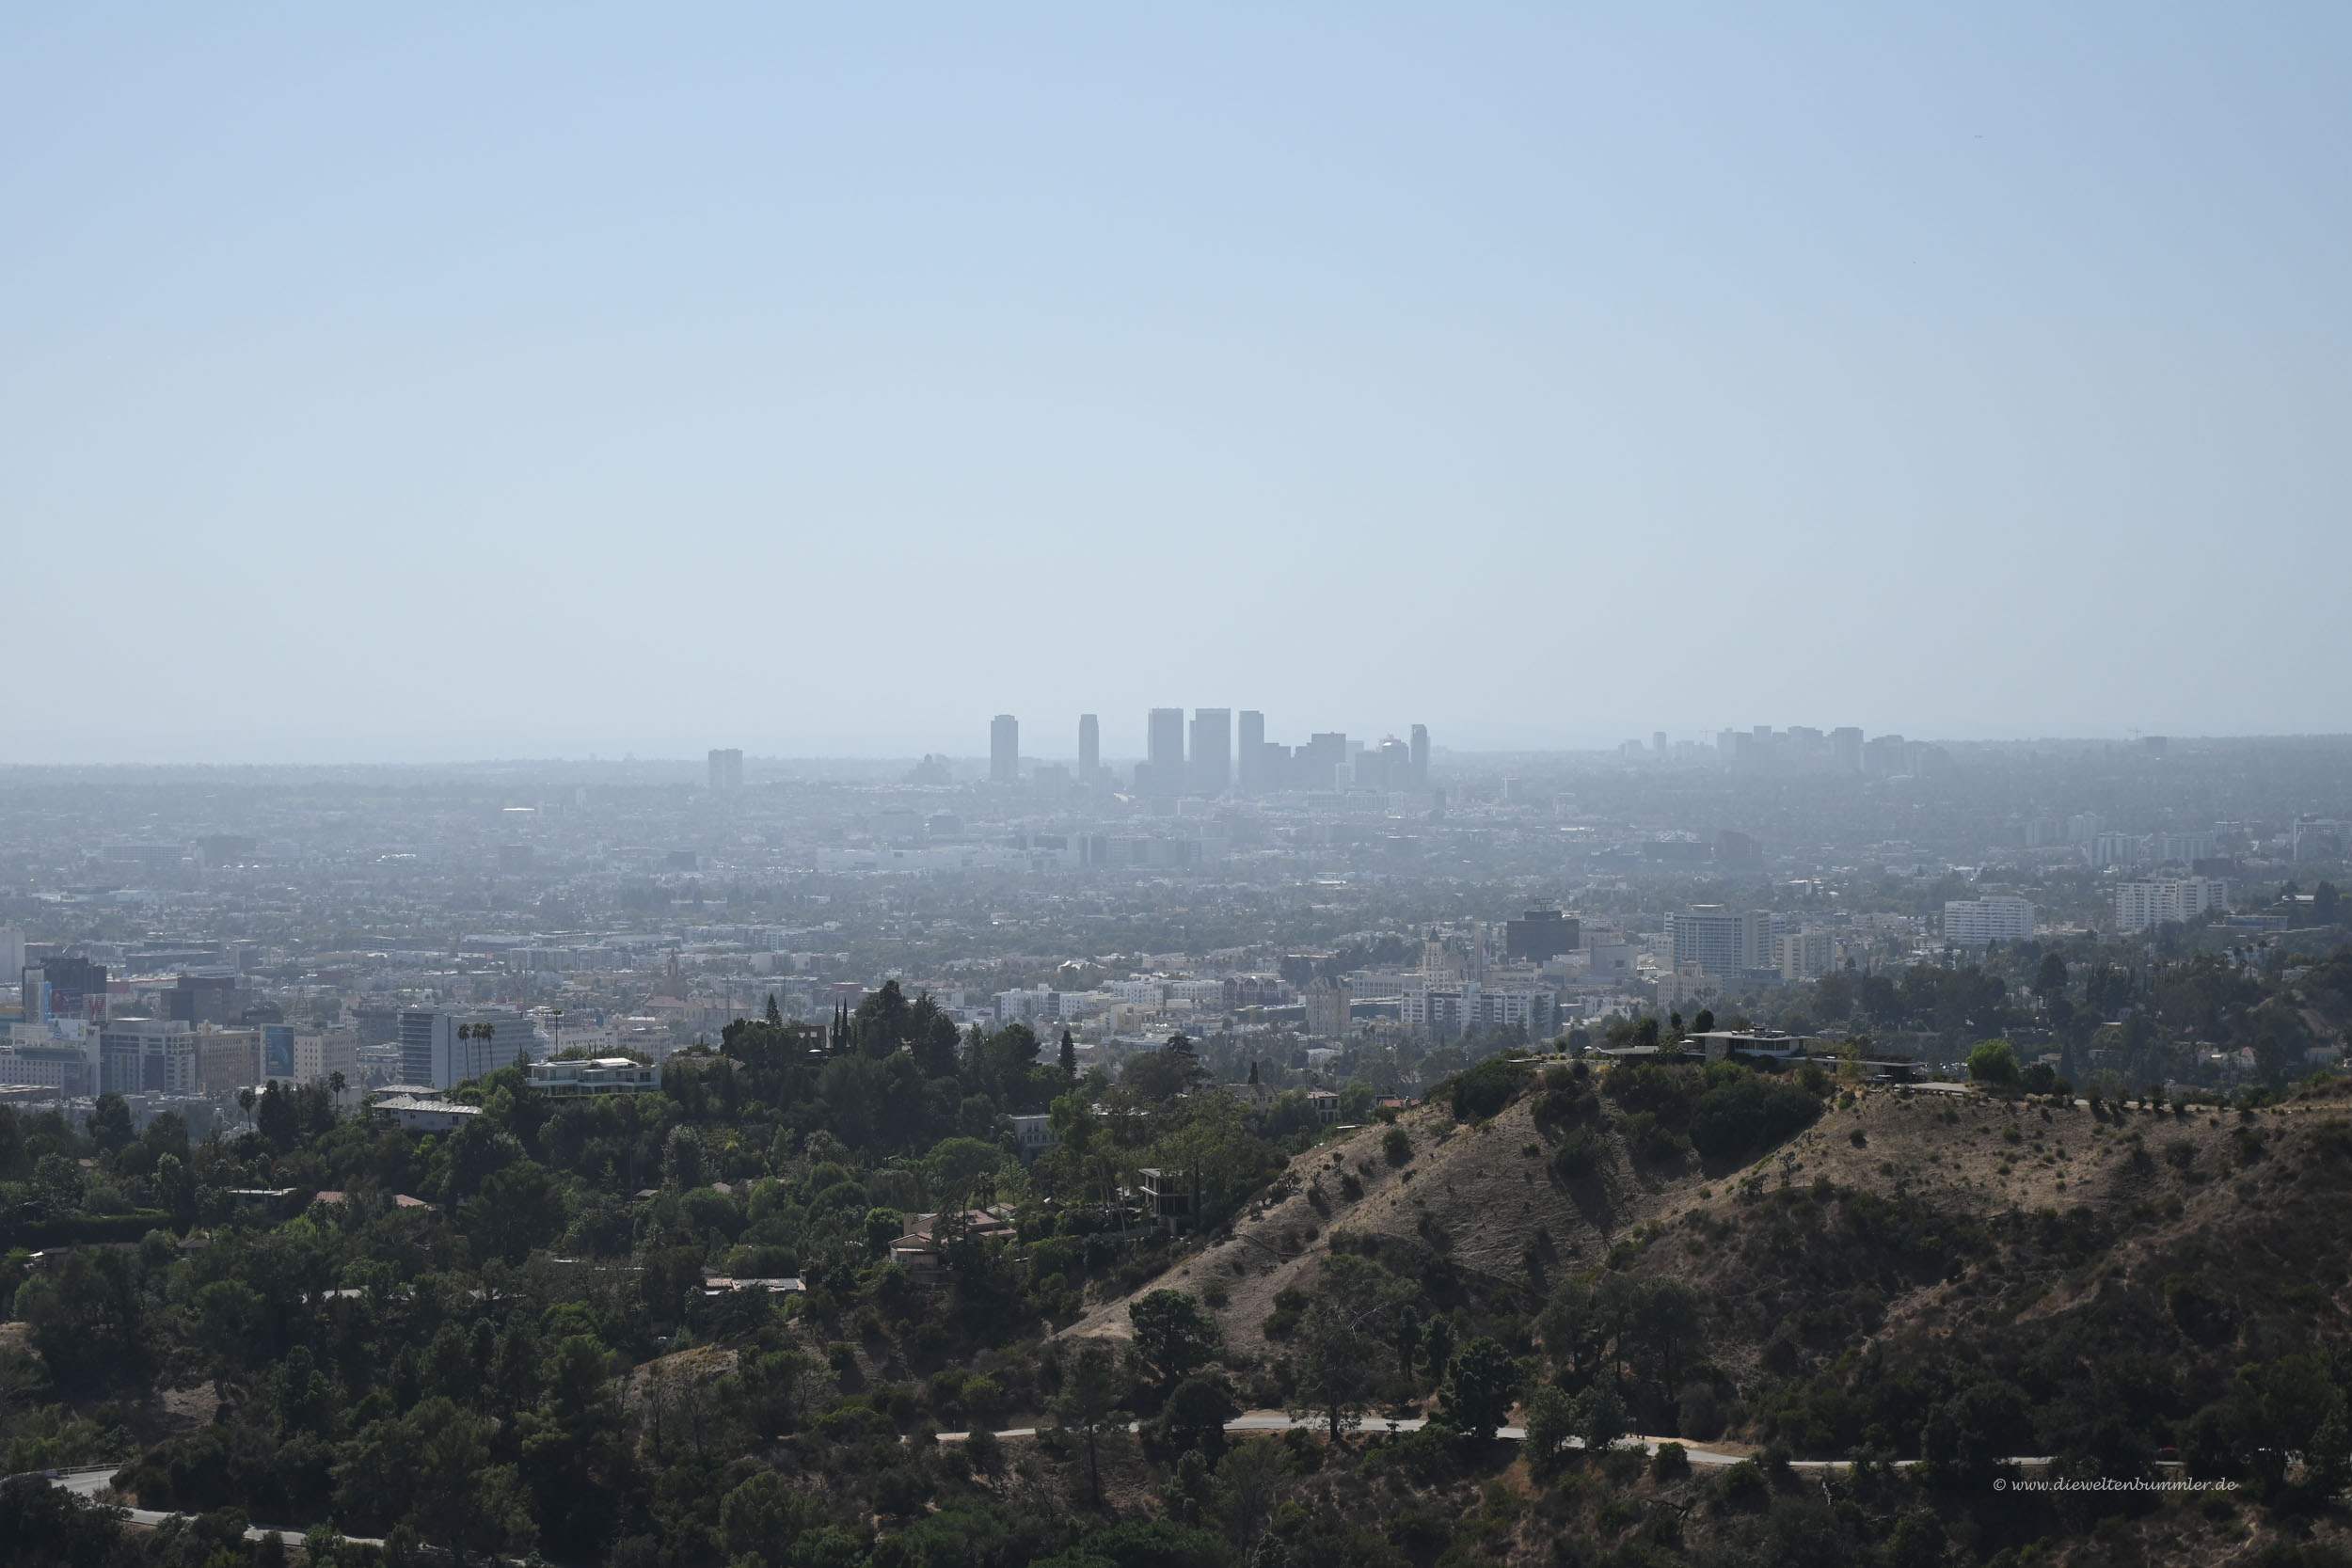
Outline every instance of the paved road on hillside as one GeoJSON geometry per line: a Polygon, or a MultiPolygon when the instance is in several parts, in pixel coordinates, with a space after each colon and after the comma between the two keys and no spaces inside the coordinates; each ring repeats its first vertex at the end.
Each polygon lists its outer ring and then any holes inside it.
{"type": "MultiPolygon", "coordinates": [[[[105,1491],[119,1465],[61,1470],[48,1473],[53,1483],[82,1497],[94,1497],[105,1491]]],[[[257,1543],[273,1534],[282,1536],[289,1544],[298,1544],[305,1532],[303,1527],[254,1526],[246,1529],[245,1540],[257,1543]]],[[[188,1515],[167,1512],[128,1508],[124,1512],[129,1522],[153,1528],[188,1515]]],[[[342,1537],[346,1541],[381,1547],[383,1542],[378,1538],[342,1537]]]]}
{"type": "MultiPolygon", "coordinates": [[[[1327,1423],[1315,1418],[1294,1418],[1283,1412],[1249,1412],[1226,1423],[1225,1431],[1236,1433],[1281,1432],[1295,1429],[1322,1431],[1327,1423]]],[[[1731,1466],[1751,1456],[1698,1448],[1675,1437],[1629,1436],[1616,1446],[1654,1454],[1662,1442],[1681,1442],[1690,1460],[1694,1465],[1731,1466]]],[[[1369,1417],[1353,1430],[1359,1433],[1378,1434],[1418,1432],[1427,1426],[1426,1418],[1391,1419],[1369,1417]]],[[[1792,1468],[1809,1471],[1840,1472],[1851,1468],[1851,1460],[1799,1460],[1791,1462],[1792,1468]]],[[[1026,1427],[998,1431],[993,1434],[1001,1439],[1037,1437],[1041,1429],[1026,1427]]],[[[1523,1441],[1526,1434],[1523,1426],[1499,1427],[1497,1436],[1507,1441],[1523,1441]]],[[[940,1443],[968,1442],[970,1433],[942,1433],[936,1435],[940,1443]]],[[[2047,1458],[2017,1457],[2006,1462],[2021,1465],[2047,1465],[2047,1458]]],[[[1567,1447],[1581,1449],[1585,1446],[1581,1438],[1570,1438],[1567,1447]]],[[[1139,1431],[1140,1423],[1130,1422],[1127,1431],[1139,1431]]]]}

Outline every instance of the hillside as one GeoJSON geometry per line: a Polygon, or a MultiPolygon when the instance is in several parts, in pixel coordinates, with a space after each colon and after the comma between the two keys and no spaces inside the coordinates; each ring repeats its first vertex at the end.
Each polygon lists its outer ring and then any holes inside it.
{"type": "MultiPolygon", "coordinates": [[[[1267,1203],[1201,1243],[1147,1288],[1189,1291],[1214,1307],[1237,1376],[1289,1354],[1263,1330],[1285,1290],[1311,1291],[1331,1248],[1376,1254],[1471,1325],[1529,1337],[1542,1299],[1565,1280],[1606,1275],[1682,1280],[1698,1294],[1707,1356],[1687,1374],[1711,1386],[1719,1416],[1685,1388],[1655,1389],[1647,1430],[1789,1442],[1800,1453],[1845,1454],[1876,1424],[1903,1457],[1916,1452],[1923,1409],[1877,1422],[1820,1414],[1872,1378],[1959,1355],[2060,1396],[2069,1377],[2035,1361],[2053,1343],[2086,1360],[2129,1328],[2132,1354],[2153,1361],[2129,1425],[2099,1440],[2154,1453],[2205,1405],[2227,1400],[2237,1363],[2311,1346],[2343,1328],[2352,1242],[2341,1200],[2352,1184],[2345,1085],[2322,1084],[2264,1111],[2170,1111],[1994,1099],[1972,1091],[1873,1088],[1832,1097],[1814,1125],[1744,1161],[1637,1154],[1626,1132],[1633,1119],[1610,1103],[1583,1121],[1546,1122],[1534,1087],[1488,1119],[1458,1122],[1445,1104],[1423,1105],[1400,1119],[1411,1157],[1391,1164],[1378,1125],[1295,1158],[1267,1203]],[[1556,1152],[1583,1125],[1596,1130],[1602,1152],[1589,1177],[1563,1177],[1556,1152]]],[[[1103,1302],[1066,1330],[1064,1338],[1125,1338],[1132,1295],[1103,1302]]]]}

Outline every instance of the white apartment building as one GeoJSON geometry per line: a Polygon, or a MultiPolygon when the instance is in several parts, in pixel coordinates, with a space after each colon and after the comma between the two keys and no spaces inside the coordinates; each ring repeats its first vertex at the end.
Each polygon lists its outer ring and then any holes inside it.
{"type": "Polygon", "coordinates": [[[2167,922],[2185,922],[2209,911],[2226,911],[2226,884],[2220,879],[2195,877],[2126,882],[2119,885],[2114,894],[2116,927],[2119,932],[2137,932],[2167,922]]]}
{"type": "Polygon", "coordinates": [[[1734,911],[1721,905],[1700,905],[1684,911],[1669,911],[1666,917],[1667,958],[1675,969],[1695,962],[1706,974],[1722,979],[1746,971],[1775,967],[1772,938],[1788,924],[1788,918],[1762,910],[1734,911]]]}
{"type": "Polygon", "coordinates": [[[1479,981],[1416,978],[1407,982],[1400,1001],[1400,1021],[1406,1027],[1449,1036],[1475,1029],[1523,1025],[1531,1038],[1544,1038],[1555,1031],[1558,1022],[1557,993],[1549,987],[1483,984],[1479,981]]]}
{"type": "Polygon", "coordinates": [[[1157,1008],[1165,1002],[1166,994],[1164,983],[1155,979],[1132,978],[1107,982],[1102,989],[1122,1005],[1157,1008]]]}
{"type": "Polygon", "coordinates": [[[2015,895],[1990,895],[1973,900],[1949,900],[1945,905],[1942,929],[1947,940],[1963,947],[1981,947],[1996,942],[2030,940],[2035,928],[2036,907],[2028,900],[2015,895]]]}
{"type": "Polygon", "coordinates": [[[572,1058],[532,1063],[528,1069],[532,1087],[556,1098],[660,1091],[663,1072],[659,1064],[641,1063],[630,1058],[618,1056],[588,1059],[572,1058]]]}
{"type": "Polygon", "coordinates": [[[1785,980],[1793,982],[1816,979],[1836,967],[1836,941],[1834,933],[1824,928],[1778,933],[1772,940],[1773,964],[1785,980]]]}
{"type": "Polygon", "coordinates": [[[1060,993],[1041,985],[1032,990],[1017,990],[997,993],[995,997],[995,1016],[999,1022],[1034,1022],[1042,1020],[1056,1020],[1061,1016],[1060,993]]]}

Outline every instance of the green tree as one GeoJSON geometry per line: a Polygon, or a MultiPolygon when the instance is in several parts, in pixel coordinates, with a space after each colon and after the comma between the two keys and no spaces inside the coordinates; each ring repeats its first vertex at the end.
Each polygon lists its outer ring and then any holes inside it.
{"type": "Polygon", "coordinates": [[[663,1176],[668,1185],[681,1190],[702,1186],[704,1180],[703,1152],[702,1142],[691,1128],[681,1125],[671,1129],[664,1145],[663,1157],[663,1176]]]}
{"type": "Polygon", "coordinates": [[[913,1010],[898,981],[892,977],[860,1002],[853,1016],[854,1036],[859,1051],[869,1059],[881,1060],[897,1053],[908,1041],[913,1010]]]}
{"type": "Polygon", "coordinates": [[[1388,1320],[1411,1289],[1366,1259],[1348,1252],[1327,1255],[1316,1288],[1301,1319],[1298,1332],[1296,1402],[1291,1410],[1295,1417],[1320,1416],[1333,1443],[1356,1424],[1379,1384],[1378,1365],[1391,1327],[1388,1320]]]}
{"type": "Polygon", "coordinates": [[[1089,1495],[1094,1506],[1101,1506],[1100,1445],[1102,1438],[1124,1424],[1124,1412],[1120,1409],[1120,1389],[1115,1362],[1109,1349],[1099,1340],[1089,1340],[1082,1345],[1064,1373],[1060,1393],[1053,1402],[1053,1412],[1066,1429],[1078,1433],[1085,1442],[1089,1461],[1089,1495]]]}
{"type": "Polygon", "coordinates": [[[2046,1004],[2064,993],[2069,978],[2068,965],[2062,954],[2054,949],[2045,953],[2041,961],[2032,985],[2033,991],[2046,1004]]]}
{"type": "Polygon", "coordinates": [[[1454,1334],[1452,1321],[1443,1315],[1433,1314],[1425,1323],[1421,1335],[1421,1341],[1425,1373],[1432,1382],[1441,1383],[1447,1374],[1454,1349],[1454,1334]]]}
{"type": "Polygon", "coordinates": [[[1254,1561],[1253,1550],[1280,1497],[1284,1477],[1281,1445],[1270,1439],[1238,1441],[1226,1454],[1218,1467],[1213,1503],[1221,1523],[1238,1548],[1239,1561],[1254,1561]]]}
{"type": "Polygon", "coordinates": [[[1136,1354],[1163,1384],[1171,1384],[1211,1360],[1219,1350],[1220,1338],[1217,1323],[1190,1294],[1168,1289],[1151,1291],[1129,1307],[1136,1354]]]}
{"type": "Polygon", "coordinates": [[[135,1140],[135,1132],[128,1105],[120,1094],[109,1093],[98,1097],[87,1119],[87,1132],[103,1155],[114,1153],[127,1147],[135,1140]]]}
{"type": "Polygon", "coordinates": [[[1122,1075],[1121,1083],[1153,1103],[1165,1103],[1192,1089],[1206,1076],[1187,1037],[1178,1033],[1158,1051],[1142,1053],[1131,1058],[1122,1075]]]}
{"type": "Polygon", "coordinates": [[[918,1072],[926,1080],[951,1078],[957,1075],[959,1035],[953,1019],[926,992],[918,997],[908,1013],[906,1044],[918,1072]]]}
{"type": "Polygon", "coordinates": [[[1488,1336],[1476,1336],[1466,1341],[1453,1356],[1452,1370],[1440,1397],[1446,1418],[1460,1431],[1481,1442],[1490,1441],[1518,1397],[1522,1381],[1518,1365],[1501,1342],[1488,1336]]]}
{"type": "Polygon", "coordinates": [[[1065,1076],[1074,1081],[1077,1075],[1077,1062],[1076,1046],[1073,1033],[1066,1026],[1060,1037],[1059,1064],[1065,1076]]]}
{"type": "Polygon", "coordinates": [[[1225,1423],[1238,1414],[1231,1390],[1221,1379],[1209,1375],[1187,1376],[1169,1395],[1159,1417],[1162,1432],[1169,1443],[1180,1449],[1200,1449],[1213,1461],[1225,1450],[1225,1423]]]}
{"type": "Polygon", "coordinates": [[[1540,1476],[1555,1465],[1569,1448],[1571,1439],[1580,1434],[1579,1412],[1572,1399],[1555,1383],[1547,1383],[1537,1390],[1529,1402],[1523,1452],[1531,1471],[1540,1476]]]}
{"type": "Polygon", "coordinates": [[[0,1542],[6,1543],[8,1560],[25,1568],[109,1568],[129,1559],[123,1547],[121,1526],[127,1515],[121,1508],[103,1506],[50,1483],[43,1476],[21,1476],[0,1482],[0,1542]]]}
{"type": "Polygon", "coordinates": [[[820,1497],[791,1485],[774,1469],[759,1469],[723,1497],[719,1509],[720,1537],[729,1558],[739,1561],[755,1554],[763,1561],[781,1566],[793,1560],[794,1549],[803,1538],[823,1528],[830,1522],[820,1497]]]}
{"type": "Polygon", "coordinates": [[[15,1293],[14,1316],[30,1326],[33,1341],[52,1377],[69,1389],[96,1389],[138,1376],[147,1368],[149,1338],[143,1331],[145,1314],[137,1261],[131,1252],[114,1248],[77,1248],[69,1252],[56,1275],[27,1277],[15,1293]]]}
{"type": "Polygon", "coordinates": [[[1645,1280],[1637,1290],[1632,1311],[1632,1329],[1656,1374],[1656,1382],[1662,1392],[1670,1394],[1679,1386],[1679,1370],[1689,1354],[1704,1340],[1705,1324],[1698,1292],[1685,1282],[1668,1276],[1645,1280]]]}
{"type": "Polygon", "coordinates": [[[1991,1039],[1979,1043],[1972,1049],[1967,1059],[1967,1067],[1971,1081],[1999,1086],[2012,1086],[2019,1081],[2020,1069],[2013,1048],[2007,1039],[1991,1039]]]}
{"type": "Polygon", "coordinates": [[[1608,1449],[1626,1434],[1628,1416],[1624,1402],[1612,1380],[1597,1381],[1577,1395],[1571,1404],[1575,1428],[1588,1451],[1598,1452],[1608,1449]]]}

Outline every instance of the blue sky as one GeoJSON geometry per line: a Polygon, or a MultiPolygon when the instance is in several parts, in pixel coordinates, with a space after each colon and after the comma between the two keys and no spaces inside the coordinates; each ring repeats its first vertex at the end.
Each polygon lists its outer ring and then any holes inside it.
{"type": "Polygon", "coordinates": [[[2352,562],[2351,11],[2333,7],[1227,8],[123,8],[90,5],[0,14],[0,499],[19,692],[87,691],[0,727],[0,761],[320,761],[528,755],[980,752],[992,712],[1020,713],[1028,752],[1068,753],[1078,711],[1101,712],[1107,752],[1133,752],[1149,705],[1261,707],[1277,737],[1428,724],[1458,747],[1558,747],[1768,721],[1961,736],[2352,730],[2339,599],[2352,562]]]}

